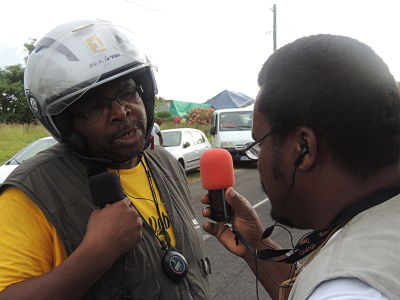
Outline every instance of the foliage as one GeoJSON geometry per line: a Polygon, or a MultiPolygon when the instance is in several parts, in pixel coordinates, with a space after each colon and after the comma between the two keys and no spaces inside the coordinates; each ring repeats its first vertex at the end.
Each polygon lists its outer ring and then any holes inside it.
{"type": "MultiPolygon", "coordinates": [[[[29,39],[30,41],[26,43],[24,43],[25,50],[29,55],[32,52],[35,47],[35,46],[37,39],[29,39]]],[[[24,57],[25,64],[27,63],[28,57],[27,55],[26,57],[24,57]]]]}
{"type": "Polygon", "coordinates": [[[202,108],[198,107],[200,108],[195,108],[190,111],[190,113],[185,116],[187,123],[192,125],[195,124],[203,125],[207,125],[211,124],[212,116],[213,113],[215,109],[211,108],[202,108]]]}
{"type": "Polygon", "coordinates": [[[173,117],[171,113],[172,112],[166,111],[161,111],[156,113],[156,118],[161,119],[163,123],[164,122],[172,121],[173,117]]]}
{"type": "Polygon", "coordinates": [[[176,116],[173,118],[173,122],[176,124],[180,124],[182,122],[182,118],[180,116],[176,116]]]}
{"type": "Polygon", "coordinates": [[[155,98],[155,102],[167,102],[169,101],[165,99],[162,97],[158,96],[155,98]]]}
{"type": "Polygon", "coordinates": [[[7,123],[32,123],[35,119],[28,106],[24,92],[23,80],[24,74],[24,68],[19,64],[0,68],[0,122],[7,123]]]}
{"type": "MultiPolygon", "coordinates": [[[[30,123],[35,122],[36,119],[29,109],[25,96],[23,83],[24,77],[24,68],[20,63],[15,65],[7,66],[3,68],[0,68],[0,122],[5,123],[30,123]]],[[[30,42],[24,44],[25,49],[28,53],[33,50],[36,39],[30,39],[30,42]]],[[[27,61],[27,57],[25,57],[25,62],[27,61]]]]}

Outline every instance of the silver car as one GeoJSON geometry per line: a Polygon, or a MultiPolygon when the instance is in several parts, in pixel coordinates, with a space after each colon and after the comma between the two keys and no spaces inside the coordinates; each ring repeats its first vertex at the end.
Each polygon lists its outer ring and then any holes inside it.
{"type": "Polygon", "coordinates": [[[53,145],[57,143],[57,141],[53,137],[49,136],[50,137],[45,137],[37,140],[33,142],[21,150],[11,158],[4,164],[0,166],[0,183],[2,183],[11,172],[20,164],[24,161],[34,156],[39,152],[44,150],[53,145]]]}
{"type": "MultiPolygon", "coordinates": [[[[179,128],[175,129],[162,130],[163,141],[163,145],[165,149],[171,153],[178,161],[183,167],[186,171],[193,170],[199,168],[200,164],[200,157],[206,150],[211,149],[211,145],[208,140],[205,134],[200,130],[192,128],[179,128]]],[[[156,139],[156,144],[158,144],[157,137],[156,139]]]]}

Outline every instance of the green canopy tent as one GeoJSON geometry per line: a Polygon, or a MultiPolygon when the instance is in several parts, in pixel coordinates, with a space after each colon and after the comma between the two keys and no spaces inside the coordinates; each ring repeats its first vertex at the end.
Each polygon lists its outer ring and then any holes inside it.
{"type": "Polygon", "coordinates": [[[173,116],[176,116],[183,117],[189,113],[192,109],[201,107],[202,108],[209,108],[212,106],[209,104],[204,104],[189,102],[179,101],[173,100],[171,102],[169,110],[173,116]]]}

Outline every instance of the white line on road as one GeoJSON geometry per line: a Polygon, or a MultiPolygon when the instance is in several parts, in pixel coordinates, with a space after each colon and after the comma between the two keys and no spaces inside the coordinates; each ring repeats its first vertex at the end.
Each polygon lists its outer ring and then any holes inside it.
{"type": "MultiPolygon", "coordinates": [[[[253,205],[252,207],[255,209],[262,205],[263,204],[268,202],[270,200],[267,198],[263,200],[262,200],[259,202],[253,205]]],[[[204,234],[203,237],[203,241],[204,241],[211,237],[213,235],[208,234],[204,234]]]]}

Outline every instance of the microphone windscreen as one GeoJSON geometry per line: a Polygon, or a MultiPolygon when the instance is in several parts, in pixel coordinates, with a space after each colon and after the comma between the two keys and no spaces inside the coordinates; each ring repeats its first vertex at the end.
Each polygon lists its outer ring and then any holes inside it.
{"type": "Polygon", "coordinates": [[[89,186],[93,201],[95,202],[96,206],[102,208],[109,204],[119,201],[125,198],[123,191],[121,186],[119,177],[115,173],[109,172],[104,172],[93,176],[89,178],[89,186]]]}
{"type": "Polygon", "coordinates": [[[232,158],[231,154],[227,150],[223,149],[209,149],[203,153],[200,159],[200,172],[203,188],[206,190],[214,190],[223,189],[234,186],[234,170],[232,158]]]}

